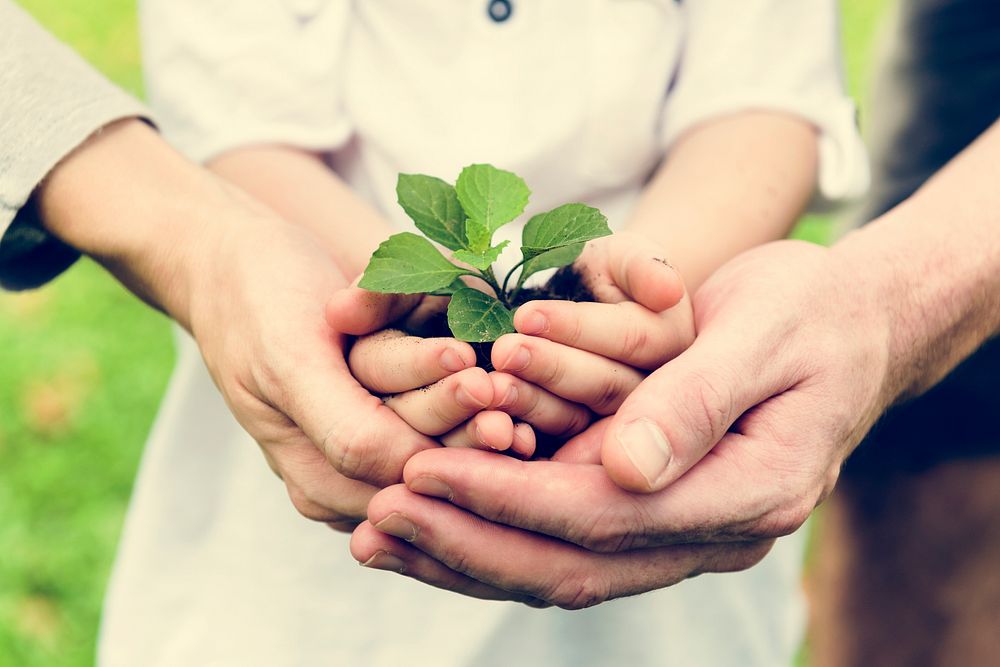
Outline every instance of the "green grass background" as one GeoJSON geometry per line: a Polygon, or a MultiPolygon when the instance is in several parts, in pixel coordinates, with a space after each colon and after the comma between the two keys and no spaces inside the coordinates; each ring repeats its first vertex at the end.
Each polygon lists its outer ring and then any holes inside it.
{"type": "MultiPolygon", "coordinates": [[[[90,261],[83,261],[44,289],[22,294],[0,293],[0,667],[66,667],[92,664],[101,601],[141,449],[174,360],[168,322],[133,298],[90,261]]],[[[134,0],[21,0],[20,4],[116,82],[139,96],[142,89],[134,0]]],[[[849,86],[862,102],[869,83],[871,43],[888,0],[841,0],[849,86]]],[[[828,219],[809,217],[796,229],[797,236],[825,243],[833,227],[828,219]]]]}

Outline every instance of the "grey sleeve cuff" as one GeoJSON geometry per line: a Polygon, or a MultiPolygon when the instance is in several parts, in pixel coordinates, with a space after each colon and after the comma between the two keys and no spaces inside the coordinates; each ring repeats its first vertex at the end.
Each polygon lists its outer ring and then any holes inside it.
{"type": "Polygon", "coordinates": [[[31,198],[37,186],[57,163],[102,127],[118,119],[149,116],[144,106],[106,80],[71,50],[48,34],[22,10],[6,0],[0,0],[0,288],[25,289],[43,284],[67,268],[79,254],[44,230],[31,198]]]}

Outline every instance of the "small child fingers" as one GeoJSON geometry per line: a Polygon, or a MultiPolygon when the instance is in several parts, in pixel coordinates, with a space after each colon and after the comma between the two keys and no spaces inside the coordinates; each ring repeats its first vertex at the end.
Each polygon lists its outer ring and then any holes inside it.
{"type": "Polygon", "coordinates": [[[606,357],[634,367],[654,370],[679,354],[693,342],[695,333],[690,308],[684,307],[656,313],[634,302],[623,302],[615,304],[561,301],[532,301],[519,308],[514,319],[515,328],[521,333],[539,337],[606,357]]]}
{"type": "Polygon", "coordinates": [[[464,423],[440,437],[441,443],[448,447],[461,447],[495,451],[505,451],[511,448],[514,438],[515,429],[512,418],[505,413],[492,410],[483,410],[464,423]]]}
{"type": "Polygon", "coordinates": [[[414,429],[426,435],[436,436],[447,432],[487,407],[492,401],[493,395],[492,384],[486,372],[477,366],[453,374],[429,386],[391,396],[385,400],[385,405],[389,407],[414,429]]]}
{"type": "Polygon", "coordinates": [[[532,425],[537,430],[550,435],[568,438],[584,430],[591,421],[591,412],[582,405],[564,399],[538,386],[509,373],[494,372],[489,375],[493,383],[494,399],[492,408],[503,411],[515,418],[532,425]]]}
{"type": "Polygon", "coordinates": [[[359,338],[352,347],[348,355],[348,362],[351,372],[361,385],[373,393],[392,394],[409,391],[432,384],[451,374],[475,366],[476,360],[475,350],[466,343],[449,338],[423,338],[407,335],[400,330],[386,329],[371,335],[359,338]]]}
{"type": "Polygon", "coordinates": [[[521,457],[526,459],[530,458],[535,454],[537,442],[536,434],[533,428],[530,424],[523,422],[514,424],[513,441],[510,449],[521,457]]]}
{"type": "Polygon", "coordinates": [[[542,338],[517,334],[506,334],[495,342],[492,351],[492,361],[495,368],[519,377],[567,400],[584,405],[602,416],[614,413],[626,398],[644,378],[644,374],[632,367],[590,352],[559,344],[542,338]]]}

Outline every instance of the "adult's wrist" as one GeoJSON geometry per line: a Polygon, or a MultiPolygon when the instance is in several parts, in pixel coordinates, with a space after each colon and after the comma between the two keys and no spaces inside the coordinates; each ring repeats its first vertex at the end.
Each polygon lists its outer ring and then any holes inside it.
{"type": "Polygon", "coordinates": [[[141,298],[188,326],[190,295],[201,265],[208,261],[232,214],[235,202],[245,199],[203,169],[191,164],[170,148],[149,126],[135,118],[116,122],[101,129],[54,168],[35,194],[42,222],[52,234],[98,261],[141,298]]]}
{"type": "Polygon", "coordinates": [[[948,220],[948,210],[939,208],[919,196],[905,202],[872,223],[851,233],[833,247],[833,252],[844,263],[851,290],[859,295],[867,292],[883,313],[889,351],[885,393],[887,405],[919,395],[934,385],[977,348],[997,327],[996,308],[989,303],[997,301],[996,290],[990,287],[990,265],[961,236],[941,229],[942,221],[948,220]]]}

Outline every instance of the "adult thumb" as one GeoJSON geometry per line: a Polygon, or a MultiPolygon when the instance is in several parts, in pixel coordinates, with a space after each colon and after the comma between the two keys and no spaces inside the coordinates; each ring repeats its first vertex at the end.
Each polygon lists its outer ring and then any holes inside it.
{"type": "Polygon", "coordinates": [[[366,335],[387,327],[392,323],[406,315],[420,302],[421,295],[384,294],[369,291],[357,286],[356,281],[352,285],[334,293],[327,303],[325,313],[327,322],[335,331],[352,335],[366,335]]]}
{"type": "Polygon", "coordinates": [[[725,347],[708,339],[699,338],[688,350],[647,377],[622,404],[602,438],[601,462],[614,482],[625,490],[642,493],[659,491],[677,479],[706,455],[725,435],[734,422],[747,410],[770,396],[768,378],[762,376],[762,365],[747,357],[747,351],[725,347]]]}

